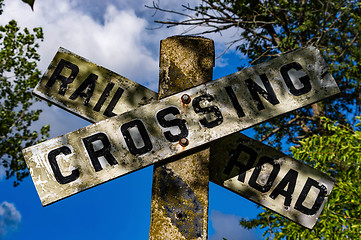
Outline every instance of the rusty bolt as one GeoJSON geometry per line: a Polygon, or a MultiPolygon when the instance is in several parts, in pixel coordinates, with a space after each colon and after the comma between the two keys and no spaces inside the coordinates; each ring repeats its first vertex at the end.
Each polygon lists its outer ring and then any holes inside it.
{"type": "Polygon", "coordinates": [[[190,141],[186,138],[182,138],[179,140],[179,144],[183,147],[184,147],[188,146],[189,142],[190,141]]]}
{"type": "Polygon", "coordinates": [[[191,101],[191,97],[187,94],[183,94],[181,97],[181,99],[182,103],[187,104],[189,104],[191,101]]]}

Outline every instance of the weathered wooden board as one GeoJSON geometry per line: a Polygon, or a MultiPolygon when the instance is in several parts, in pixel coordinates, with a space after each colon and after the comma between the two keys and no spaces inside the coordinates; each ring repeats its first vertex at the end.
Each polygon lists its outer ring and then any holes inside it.
{"type": "Polygon", "coordinates": [[[334,185],[335,180],[329,176],[268,146],[241,134],[236,133],[215,142],[211,146],[210,175],[214,183],[226,188],[254,202],[270,209],[288,218],[305,227],[312,229],[315,224],[334,185]]]}
{"type": "Polygon", "coordinates": [[[24,150],[24,155],[43,205],[47,205],[81,191],[189,150],[196,148],[274,117],[307,105],[340,92],[331,74],[327,74],[327,67],[319,52],[314,47],[305,48],[214,81],[188,90],[134,110],[105,120],[57,138],[52,139],[24,150]],[[190,98],[189,104],[182,102],[186,93],[190,98]]]}
{"type": "Polygon", "coordinates": [[[139,84],[109,70],[95,64],[63,48],[59,49],[41,80],[35,88],[33,94],[77,115],[91,122],[99,121],[134,109],[140,106],[145,105],[157,99],[157,93],[139,84]]]}
{"type": "MultiPolygon", "coordinates": [[[[282,202],[278,204],[277,199],[270,198],[271,188],[267,191],[254,184],[255,177],[251,178],[252,174],[259,173],[259,181],[265,181],[270,178],[265,171],[262,178],[262,173],[254,170],[260,159],[268,158],[274,161],[265,165],[265,169],[272,167],[274,163],[282,163],[287,160],[287,164],[279,164],[280,168],[285,169],[285,166],[296,166],[292,169],[296,171],[301,178],[297,178],[297,184],[291,194],[292,196],[300,196],[300,185],[304,186],[303,182],[300,183],[300,179],[308,177],[315,179],[327,179],[322,182],[332,183],[326,186],[327,192],[326,196],[320,195],[325,203],[329,193],[333,185],[333,180],[326,175],[303,164],[294,159],[288,157],[282,153],[276,150],[247,137],[240,133],[237,133],[215,142],[211,145],[212,155],[210,169],[212,173],[209,180],[223,187],[227,188],[240,195],[291,219],[296,222],[306,227],[311,228],[316,221],[323,208],[323,203],[318,205],[317,211],[313,214],[304,213],[297,209],[294,209],[295,199],[289,206],[285,206],[285,202],[280,198],[282,202]],[[245,172],[244,178],[236,177],[241,172],[245,172]],[[244,181],[248,174],[247,181],[252,180],[250,184],[244,181]],[[247,151],[252,153],[254,159],[250,159],[251,155],[247,151]],[[233,182],[239,183],[237,184],[229,184],[233,182]],[[311,170],[312,175],[308,175],[311,170]]],[[[44,87],[50,76],[44,75],[43,83],[38,85],[36,92],[44,92],[50,94],[55,94],[55,99],[51,96],[52,102],[62,106],[71,112],[75,113],[82,112],[84,118],[92,122],[96,122],[104,119],[105,115],[101,114],[91,113],[95,110],[84,105],[82,101],[78,101],[72,104],[68,104],[69,100],[67,96],[60,95],[57,90],[50,93],[44,87]],[[76,105],[75,109],[71,108],[76,105]]],[[[64,50],[60,50],[63,54],[67,55],[66,60],[78,66],[85,63],[79,61],[79,57],[64,50]]],[[[280,174],[281,169],[277,170],[276,178],[269,182],[275,187],[282,178],[280,174]]],[[[106,86],[111,82],[111,78],[103,78],[102,86],[106,86]]],[[[59,64],[59,52],[55,57],[53,64],[59,64]]],[[[72,84],[79,86],[81,83],[74,83],[80,80],[80,78],[75,78],[72,84]]],[[[148,96],[154,96],[156,93],[148,89],[148,96]]],[[[315,199],[307,195],[306,201],[315,200],[315,199]]],[[[114,98],[115,93],[109,93],[109,98],[114,98]]],[[[85,64],[90,65],[87,60],[85,64]]],[[[291,169],[287,167],[287,172],[291,169]]]]}

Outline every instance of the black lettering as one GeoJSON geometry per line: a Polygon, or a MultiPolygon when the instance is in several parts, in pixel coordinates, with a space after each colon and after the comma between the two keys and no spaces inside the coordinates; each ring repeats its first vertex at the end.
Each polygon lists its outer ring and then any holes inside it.
{"type": "Polygon", "coordinates": [[[223,173],[227,175],[229,175],[234,167],[236,166],[239,168],[239,172],[238,181],[240,181],[244,183],[246,171],[253,167],[253,165],[255,162],[257,157],[257,153],[252,149],[242,144],[239,144],[238,147],[230,152],[230,159],[223,173]],[[247,153],[249,157],[246,165],[242,164],[239,160],[240,155],[242,152],[247,153]]]}
{"type": "Polygon", "coordinates": [[[265,108],[258,94],[259,94],[265,99],[273,105],[279,104],[279,100],[278,100],[270,83],[266,75],[261,73],[260,78],[263,84],[266,89],[266,91],[260,86],[256,83],[250,79],[248,79],[245,81],[251,95],[254,101],[256,102],[257,108],[259,111],[265,109],[265,108]]]}
{"type": "Polygon", "coordinates": [[[286,206],[290,206],[292,199],[292,195],[294,191],[295,188],[298,175],[298,172],[292,169],[290,169],[284,177],[272,192],[269,196],[273,199],[275,199],[279,196],[277,195],[281,195],[285,197],[284,205],[286,206]],[[288,184],[287,190],[285,190],[285,188],[288,184]]]}
{"type": "Polygon", "coordinates": [[[119,87],[114,95],[106,109],[103,114],[104,115],[108,117],[111,117],[116,115],[117,114],[113,113],[113,110],[116,105],[121,97],[124,91],[123,89],[119,87]]]}
{"type": "Polygon", "coordinates": [[[122,125],[121,127],[121,131],[122,133],[130,153],[134,155],[140,155],[148,152],[152,150],[153,147],[148,133],[142,121],[137,119],[132,121],[131,121],[122,125]],[[132,136],[132,135],[129,130],[132,128],[137,128],[142,141],[140,143],[139,139],[135,139],[136,136],[132,136]],[[142,143],[143,147],[139,147],[142,143]],[[136,141],[138,146],[138,148],[136,145],[136,141]]]}
{"type": "Polygon", "coordinates": [[[199,96],[193,99],[192,104],[193,108],[196,113],[208,114],[212,113],[215,118],[213,121],[209,121],[205,118],[207,117],[201,119],[200,122],[202,125],[208,128],[212,128],[217,126],[221,124],[223,121],[223,117],[218,107],[216,106],[201,107],[200,104],[202,101],[206,101],[210,102],[214,100],[214,96],[207,94],[199,96]]]}
{"type": "Polygon", "coordinates": [[[69,99],[74,100],[78,97],[80,96],[80,97],[84,98],[84,104],[85,106],[89,106],[89,102],[91,97],[92,97],[97,79],[98,79],[98,76],[92,73],[82,82],[82,83],[69,98],[69,99]]]}
{"type": "Polygon", "coordinates": [[[103,92],[98,101],[93,109],[95,111],[99,112],[100,110],[107,98],[110,94],[110,92],[114,86],[114,83],[110,82],[110,84],[109,82],[103,92]]]}
{"type": "Polygon", "coordinates": [[[66,184],[70,182],[74,181],[78,178],[80,174],[78,169],[74,169],[71,174],[67,176],[63,176],[60,170],[59,166],[57,162],[56,157],[61,154],[67,155],[71,153],[71,152],[70,148],[66,146],[62,146],[49,152],[48,157],[51,167],[54,173],[54,175],[57,181],[61,184],[66,184]]]}
{"type": "Polygon", "coordinates": [[[186,121],[182,119],[178,119],[166,120],[165,117],[170,114],[174,116],[181,113],[179,111],[176,107],[172,106],[167,108],[163,109],[156,114],[156,117],[160,125],[165,128],[176,126],[179,128],[180,133],[175,135],[173,135],[170,131],[166,131],[165,130],[164,135],[167,140],[171,142],[176,142],[180,140],[182,138],[184,138],[188,136],[188,130],[186,126],[186,121]]]}
{"type": "Polygon", "coordinates": [[[58,94],[64,96],[67,88],[67,85],[73,82],[79,71],[79,70],[78,66],[63,59],[61,59],[52,75],[49,79],[45,86],[46,88],[51,89],[57,79],[61,81],[61,85],[59,89],[58,94]],[[65,66],[67,68],[71,69],[71,74],[67,77],[60,75],[65,66]]]}
{"type": "Polygon", "coordinates": [[[234,92],[234,91],[231,86],[227,86],[229,87],[225,87],[225,89],[230,99],[232,104],[236,111],[239,118],[246,116],[243,110],[243,109],[239,103],[239,102],[234,92]]]}
{"type": "Polygon", "coordinates": [[[320,185],[317,181],[311,178],[308,178],[303,188],[299,197],[296,202],[295,206],[295,210],[296,209],[301,212],[308,215],[314,215],[320,208],[325,198],[327,193],[327,189],[324,185],[320,185]],[[303,205],[303,203],[305,200],[308,194],[311,189],[311,187],[316,187],[319,191],[319,192],[315,201],[312,207],[313,208],[308,208],[303,205]]]}
{"type": "Polygon", "coordinates": [[[256,166],[251,176],[248,184],[255,189],[263,193],[268,192],[271,188],[280,170],[280,165],[276,163],[270,158],[266,156],[262,156],[259,161],[258,166],[256,166]],[[266,183],[261,185],[257,183],[257,179],[258,179],[262,169],[262,165],[266,163],[272,165],[273,169],[269,175],[266,183]]]}
{"type": "Polygon", "coordinates": [[[109,140],[105,133],[97,133],[95,134],[90,136],[83,139],[82,140],[87,151],[93,166],[96,172],[97,172],[103,169],[99,161],[99,157],[104,157],[111,166],[118,164],[118,163],[114,157],[111,153],[111,145],[109,140]],[[96,150],[94,144],[97,141],[101,141],[102,145],[102,147],[101,148],[96,150]]]}
{"type": "Polygon", "coordinates": [[[288,73],[291,69],[300,70],[302,69],[302,67],[299,63],[295,62],[292,62],[292,63],[282,66],[280,70],[282,76],[287,86],[291,93],[295,96],[299,96],[309,92],[312,88],[310,81],[310,79],[308,75],[299,78],[299,80],[303,85],[303,87],[299,89],[296,89],[288,73]]]}

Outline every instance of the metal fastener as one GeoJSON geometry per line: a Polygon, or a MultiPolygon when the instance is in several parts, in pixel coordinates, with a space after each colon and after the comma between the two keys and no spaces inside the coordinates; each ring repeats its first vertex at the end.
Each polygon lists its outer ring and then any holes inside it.
{"type": "Polygon", "coordinates": [[[191,97],[187,94],[183,94],[181,97],[181,99],[182,103],[187,104],[189,104],[191,101],[191,97]]]}
{"type": "Polygon", "coordinates": [[[183,147],[185,147],[189,145],[189,140],[186,138],[182,138],[179,140],[179,144],[183,147]]]}

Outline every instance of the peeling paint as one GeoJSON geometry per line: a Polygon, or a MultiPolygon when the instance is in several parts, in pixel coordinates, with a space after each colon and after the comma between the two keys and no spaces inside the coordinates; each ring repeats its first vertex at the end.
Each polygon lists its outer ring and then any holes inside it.
{"type": "Polygon", "coordinates": [[[321,213],[325,203],[335,184],[335,179],[301,162],[287,156],[281,152],[239,133],[235,133],[226,138],[216,141],[211,144],[210,179],[211,181],[232,191],[252,201],[280,214],[305,227],[312,229],[321,213]],[[291,170],[297,172],[284,188],[287,193],[283,192],[278,195],[271,195],[291,170]],[[306,192],[306,184],[309,179],[313,180],[318,183],[306,192]],[[290,196],[291,201],[288,206],[283,195],[290,196]],[[294,190],[289,190],[292,181],[296,183],[294,190]],[[325,190],[323,197],[319,195],[321,190],[325,190]],[[234,155],[237,148],[242,150],[237,152],[237,156],[234,155]],[[261,159],[269,159],[264,164],[261,159]],[[275,172],[276,165],[279,170],[275,172]],[[272,172],[274,172],[274,178],[272,178],[272,172]],[[302,190],[304,199],[302,201],[302,190]],[[298,203],[299,208],[295,207],[298,203]],[[240,146],[246,146],[241,149],[240,146]],[[311,210],[314,206],[315,210],[311,210]],[[258,167],[257,173],[255,172],[258,167]]]}
{"type": "MultiPolygon", "coordinates": [[[[203,145],[232,133],[236,132],[284,113],[304,106],[335,94],[339,92],[336,83],[330,74],[323,75],[327,67],[320,54],[316,49],[309,47],[295,52],[214,81],[182,92],[146,106],[109,119],[60,137],[29,148],[23,151],[35,184],[40,179],[39,183],[36,187],[43,204],[47,205],[53,202],[104,182],[178,154],[185,150],[164,139],[163,131],[155,122],[154,117],[157,111],[168,106],[174,106],[181,110],[179,118],[186,119],[189,132],[188,138],[190,142],[185,151],[203,145]],[[106,132],[112,145],[112,152],[119,164],[105,168],[99,172],[95,172],[80,140],[97,132],[106,132]],[[66,156],[73,167],[81,169],[80,178],[65,187],[56,182],[47,159],[48,152],[53,149],[64,145],[72,146],[72,155],[66,156]],[[153,147],[152,151],[142,155],[135,156],[129,153],[122,135],[119,130],[122,125],[134,119],[142,119],[148,130],[153,147]],[[311,91],[299,96],[292,95],[285,84],[279,71],[280,67],[295,61],[299,63],[310,78],[312,86],[311,91]],[[187,94],[193,99],[204,94],[210,94],[216,99],[206,106],[214,105],[219,108],[223,117],[223,123],[213,128],[208,128],[201,124],[200,120],[206,118],[209,122],[214,118],[214,114],[197,114],[191,106],[184,109],[181,105],[180,99],[183,94],[187,94]],[[264,73],[267,75],[270,83],[273,87],[279,103],[274,105],[260,95],[260,99],[265,109],[259,111],[244,81],[249,78],[256,79],[255,74],[259,75],[264,73]],[[237,97],[238,103],[244,109],[245,117],[239,117],[236,110],[223,87],[231,86],[237,97]]],[[[266,89],[262,82],[259,79],[257,83],[262,89],[266,89]]],[[[65,156],[58,155],[59,161],[65,156]]]]}
{"type": "Polygon", "coordinates": [[[157,93],[139,84],[109,70],[90,62],[86,59],[75,54],[63,48],[59,49],[41,80],[32,92],[37,96],[79,116],[91,122],[103,120],[114,114],[120,114],[149,103],[157,99],[157,93]],[[77,90],[82,90],[81,85],[92,73],[97,77],[95,81],[93,93],[89,89],[90,85],[78,94],[73,95],[77,90]],[[73,67],[79,70],[72,81],[63,88],[61,86],[64,81],[69,78],[72,72],[68,65],[61,67],[60,61],[65,61],[74,65],[73,67]],[[89,103],[84,105],[84,101],[89,96],[89,103]],[[62,89],[66,92],[63,94],[59,94],[59,89],[62,89]],[[55,78],[55,82],[52,85],[48,82],[55,78]],[[57,70],[61,70],[57,75],[57,70]]]}

